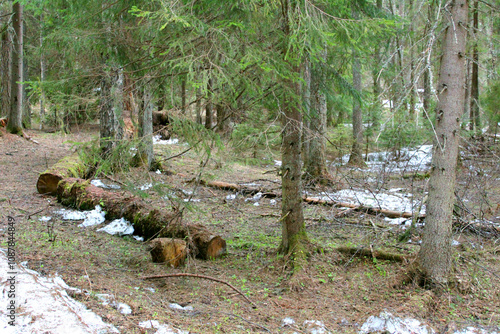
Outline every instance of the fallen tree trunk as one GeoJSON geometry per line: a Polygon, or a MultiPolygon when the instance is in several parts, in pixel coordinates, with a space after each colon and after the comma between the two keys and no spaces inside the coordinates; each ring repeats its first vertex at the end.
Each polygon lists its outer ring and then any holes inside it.
{"type": "Polygon", "coordinates": [[[164,237],[177,238],[186,240],[191,253],[203,259],[217,258],[226,253],[226,241],[219,236],[214,235],[203,225],[182,222],[180,212],[173,211],[169,212],[164,209],[156,208],[137,197],[127,192],[113,192],[91,185],[89,181],[76,178],[68,178],[60,181],[57,188],[57,198],[63,205],[70,206],[83,210],[93,209],[97,205],[103,206],[106,213],[106,218],[111,220],[123,217],[132,223],[137,234],[147,239],[155,237],[164,237]]]}
{"type": "Polygon", "coordinates": [[[240,185],[233,183],[229,183],[222,181],[210,181],[200,180],[200,184],[204,186],[218,189],[234,191],[238,192],[245,195],[254,195],[259,192],[263,193],[261,197],[271,198],[275,198],[280,196],[273,192],[260,187],[249,187],[240,185]]]}
{"type": "Polygon", "coordinates": [[[381,251],[370,249],[365,248],[347,247],[338,247],[334,249],[338,251],[338,252],[343,253],[349,255],[361,257],[366,257],[370,258],[390,261],[399,262],[405,262],[406,258],[402,255],[381,251]]]}
{"type": "Polygon", "coordinates": [[[40,174],[36,185],[37,189],[40,194],[48,194],[55,195],[57,191],[57,184],[63,179],[71,177],[80,178],[84,177],[87,171],[86,167],[80,159],[78,153],[75,153],[71,155],[63,158],[47,170],[40,174]]]}
{"type": "Polygon", "coordinates": [[[167,263],[171,266],[175,268],[184,264],[186,258],[188,253],[187,248],[187,243],[183,240],[171,238],[158,238],[151,241],[151,248],[150,252],[152,257],[152,261],[156,263],[167,263]]]}

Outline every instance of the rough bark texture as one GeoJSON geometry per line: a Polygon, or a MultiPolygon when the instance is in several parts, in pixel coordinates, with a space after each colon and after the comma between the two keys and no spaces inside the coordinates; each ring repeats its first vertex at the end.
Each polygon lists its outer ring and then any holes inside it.
{"type": "Polygon", "coordinates": [[[11,93],[11,72],[12,58],[11,60],[12,52],[12,44],[10,34],[8,29],[6,29],[2,34],[1,59],[1,86],[2,90],[1,95],[0,117],[6,117],[10,113],[11,93]]]}
{"type": "Polygon", "coordinates": [[[13,22],[14,32],[13,41],[14,47],[12,51],[11,89],[11,94],[10,113],[8,118],[7,131],[17,134],[22,133],[23,98],[23,77],[24,73],[23,66],[23,6],[18,2],[13,3],[13,22]]]}
{"type": "Polygon", "coordinates": [[[205,128],[210,129],[212,128],[213,118],[213,106],[212,99],[213,91],[212,93],[213,85],[213,80],[211,77],[208,81],[207,88],[207,101],[205,109],[206,109],[205,126],[205,128]]]}
{"type": "Polygon", "coordinates": [[[104,155],[108,154],[117,144],[123,137],[123,129],[120,121],[122,117],[123,105],[123,74],[121,70],[117,69],[110,69],[110,71],[103,76],[101,91],[100,122],[100,145],[104,155]]]}
{"type": "Polygon", "coordinates": [[[83,210],[93,209],[96,205],[102,205],[106,213],[106,218],[111,220],[123,217],[133,223],[135,233],[147,239],[154,237],[164,237],[177,238],[186,240],[191,253],[204,259],[217,258],[226,253],[226,242],[220,236],[214,235],[203,225],[182,222],[181,215],[177,212],[154,207],[146,203],[139,198],[127,192],[113,192],[91,185],[89,181],[75,178],[68,178],[59,182],[57,192],[58,200],[64,205],[73,207],[83,210]]]}
{"type": "Polygon", "coordinates": [[[78,178],[83,178],[87,172],[87,168],[80,159],[78,153],[75,153],[71,155],[63,158],[46,171],[40,174],[36,185],[37,191],[41,194],[48,194],[55,195],[57,191],[57,184],[63,179],[71,177],[78,178]]]}
{"type": "MultiPolygon", "coordinates": [[[[327,102],[323,87],[326,81],[325,75],[326,71],[323,67],[323,63],[318,63],[313,66],[311,77],[311,101],[309,125],[311,137],[309,139],[309,146],[308,155],[306,166],[306,172],[308,177],[312,179],[322,179],[328,177],[325,152],[326,148],[327,112],[327,102]]],[[[326,51],[322,59],[326,62],[326,51]]]]}
{"type": "Polygon", "coordinates": [[[303,75],[304,83],[302,87],[303,100],[304,110],[303,125],[302,140],[302,151],[303,163],[306,167],[308,164],[307,159],[309,158],[309,154],[310,132],[311,94],[311,68],[310,61],[306,60],[304,63],[304,71],[303,75]]]}
{"type": "Polygon", "coordinates": [[[471,79],[470,94],[471,92],[470,101],[470,130],[480,131],[479,101],[479,57],[477,37],[478,30],[479,26],[479,21],[478,8],[479,0],[474,0],[473,15],[473,24],[472,35],[475,39],[472,52],[472,68],[471,79]]]}
{"type": "Polygon", "coordinates": [[[175,268],[184,265],[184,263],[188,253],[187,245],[185,241],[183,240],[171,238],[158,238],[151,241],[151,248],[150,253],[152,257],[152,261],[156,263],[168,263],[170,266],[175,268]]]}
{"type": "Polygon", "coordinates": [[[141,139],[138,152],[138,157],[140,161],[150,169],[152,165],[154,159],[153,148],[153,141],[152,137],[153,131],[153,110],[154,106],[152,100],[152,95],[150,85],[147,85],[144,91],[143,97],[144,99],[143,103],[143,107],[140,111],[139,116],[139,135],[141,139]]]}
{"type": "Polygon", "coordinates": [[[455,0],[450,3],[449,14],[446,18],[448,25],[446,29],[442,56],[438,89],[438,101],[433,154],[432,161],[432,168],[429,183],[429,192],[427,206],[427,214],[421,249],[419,253],[419,262],[422,272],[434,283],[447,283],[452,261],[452,219],[458,150],[460,123],[460,117],[463,110],[464,93],[466,41],[467,31],[468,5],[467,0],[455,0]]]}
{"type": "MultiPolygon", "coordinates": [[[[348,163],[351,165],[361,166],[365,165],[363,160],[361,151],[363,138],[362,109],[361,108],[360,101],[355,98],[353,102],[352,125],[353,123],[353,144],[351,150],[350,158],[348,163]]],[[[362,89],[361,84],[361,67],[359,59],[357,52],[353,49],[352,62],[353,82],[353,86],[357,91],[361,92],[362,89]]]]}
{"type": "MultiPolygon", "coordinates": [[[[300,88],[299,84],[291,79],[286,79],[283,83],[287,92],[284,96],[283,103],[283,108],[281,116],[282,128],[282,143],[281,147],[282,161],[281,171],[282,185],[282,239],[280,249],[281,253],[291,254],[294,259],[294,267],[299,270],[306,256],[305,243],[307,239],[303,214],[302,200],[301,167],[302,167],[301,148],[302,115],[300,111],[300,105],[295,101],[300,94],[300,88]]],[[[287,38],[291,35],[289,17],[294,9],[288,0],[283,0],[282,4],[284,16],[284,33],[287,38]]],[[[299,74],[298,67],[292,65],[290,69],[299,74]]],[[[284,54],[286,54],[292,51],[285,50],[284,54]]]]}

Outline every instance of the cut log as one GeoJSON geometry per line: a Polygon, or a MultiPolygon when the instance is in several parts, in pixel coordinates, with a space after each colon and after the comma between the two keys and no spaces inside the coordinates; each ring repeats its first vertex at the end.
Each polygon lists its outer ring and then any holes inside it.
{"type": "Polygon", "coordinates": [[[167,263],[171,266],[175,268],[184,265],[188,253],[187,250],[187,245],[184,240],[169,238],[158,238],[151,241],[151,245],[152,249],[150,251],[152,257],[152,261],[158,263],[167,263]]]}
{"type": "Polygon", "coordinates": [[[86,167],[80,159],[78,153],[75,153],[60,160],[50,168],[44,172],[40,174],[36,185],[37,189],[40,194],[48,194],[55,195],[57,191],[57,186],[60,181],[65,178],[72,177],[79,178],[84,177],[87,171],[86,167]]]}
{"type": "Polygon", "coordinates": [[[219,236],[214,235],[203,225],[182,222],[181,213],[154,207],[128,192],[113,192],[91,185],[90,181],[74,178],[68,178],[60,181],[57,190],[57,198],[63,205],[70,206],[83,210],[92,209],[98,204],[102,206],[106,212],[106,218],[110,220],[123,217],[132,222],[136,234],[143,236],[147,239],[155,237],[163,237],[178,238],[186,240],[191,253],[203,259],[217,258],[226,253],[226,241],[219,236]]]}

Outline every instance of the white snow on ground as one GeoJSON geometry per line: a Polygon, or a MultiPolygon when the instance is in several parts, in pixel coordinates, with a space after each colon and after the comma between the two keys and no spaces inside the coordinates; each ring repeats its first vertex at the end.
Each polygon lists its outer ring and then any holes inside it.
{"type": "Polygon", "coordinates": [[[147,329],[154,329],[158,330],[154,333],[156,334],[189,334],[189,332],[178,330],[180,329],[175,329],[168,325],[159,323],[157,320],[147,320],[149,321],[144,321],[140,323],[139,324],[140,327],[147,329]]]}
{"type": "Polygon", "coordinates": [[[66,289],[70,289],[60,277],[50,278],[42,277],[36,272],[23,267],[17,268],[16,283],[16,302],[17,310],[15,326],[9,326],[6,306],[9,302],[7,290],[7,282],[9,269],[5,253],[0,250],[0,283],[3,287],[3,291],[0,297],[0,332],[4,334],[44,333],[59,334],[95,334],[120,333],[113,325],[104,323],[101,317],[89,310],[82,304],[68,296],[66,289]]]}
{"type": "Polygon", "coordinates": [[[100,187],[104,189],[118,189],[122,188],[118,185],[116,185],[110,184],[111,185],[104,184],[101,180],[97,179],[95,179],[91,181],[91,184],[95,186],[100,187]]]}
{"type": "Polygon", "coordinates": [[[157,136],[153,136],[153,144],[164,145],[169,145],[178,144],[180,139],[174,138],[166,140],[161,140],[161,135],[155,135],[157,136]]]}
{"type": "Polygon", "coordinates": [[[330,333],[326,328],[323,322],[315,320],[305,320],[303,324],[307,331],[307,333],[314,334],[330,334],[330,333]]]}
{"type": "Polygon", "coordinates": [[[195,309],[190,305],[183,307],[180,305],[176,303],[170,303],[169,306],[171,309],[183,311],[192,311],[195,309]]]}
{"type": "MultiPolygon", "coordinates": [[[[316,198],[324,200],[332,200],[340,202],[345,202],[353,204],[367,206],[395,211],[412,212],[420,207],[420,202],[415,200],[412,201],[410,194],[404,195],[405,194],[396,195],[392,193],[388,194],[380,192],[378,193],[373,193],[366,190],[359,190],[345,189],[334,193],[323,192],[312,198],[316,198]]],[[[425,205],[423,205],[420,213],[425,213],[425,205]]]]}
{"type": "Polygon", "coordinates": [[[86,211],[78,211],[62,209],[54,213],[61,214],[64,220],[85,220],[77,226],[83,227],[87,227],[97,225],[103,223],[105,220],[105,213],[102,209],[100,205],[97,205],[94,210],[86,211]]]}
{"type": "Polygon", "coordinates": [[[378,316],[370,316],[367,320],[362,326],[359,332],[360,334],[364,334],[376,332],[385,332],[393,334],[429,334],[436,332],[432,329],[425,325],[421,325],[420,321],[413,319],[408,318],[404,319],[394,316],[390,313],[385,311],[378,316]]]}
{"type": "Polygon", "coordinates": [[[104,227],[97,230],[97,232],[101,232],[99,231],[105,232],[112,235],[116,235],[120,236],[133,234],[134,230],[134,228],[130,222],[124,218],[122,217],[123,218],[114,220],[109,224],[104,227]]]}
{"type": "MultiPolygon", "coordinates": [[[[389,172],[414,171],[425,170],[430,166],[432,155],[432,145],[422,145],[415,149],[403,148],[399,151],[399,156],[395,156],[395,152],[386,152],[388,151],[381,152],[369,153],[368,156],[364,155],[363,156],[370,171],[377,172],[384,170],[389,172]]],[[[344,155],[342,158],[342,164],[347,164],[350,155],[344,155]]]]}
{"type": "Polygon", "coordinates": [[[141,186],[140,185],[140,190],[144,191],[149,189],[152,188],[153,184],[152,186],[152,183],[147,183],[149,184],[145,184],[141,186]]]}

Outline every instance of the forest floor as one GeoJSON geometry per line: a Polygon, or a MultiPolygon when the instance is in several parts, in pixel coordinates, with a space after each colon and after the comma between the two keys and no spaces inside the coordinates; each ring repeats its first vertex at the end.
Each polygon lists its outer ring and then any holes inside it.
{"type": "MultiPolygon", "coordinates": [[[[417,319],[440,333],[455,333],[469,326],[486,329],[484,333],[500,332],[500,235],[480,229],[485,224],[500,224],[500,192],[499,147],[478,142],[464,146],[457,192],[462,223],[454,229],[454,284],[438,294],[405,280],[406,274],[419,248],[420,224],[409,241],[399,242],[398,238],[407,230],[404,222],[395,223],[380,216],[325,206],[304,204],[308,236],[320,251],[311,255],[299,289],[290,289],[290,274],[286,258],[276,253],[281,234],[279,197],[274,203],[271,199],[249,200],[251,196],[238,195],[232,200],[228,191],[196,185],[188,182],[200,174],[202,179],[245,184],[252,183],[279,192],[280,180],[274,160],[264,160],[259,164],[248,165],[243,159],[236,159],[230,149],[215,152],[205,167],[200,167],[200,156],[192,151],[166,162],[171,173],[144,172],[141,168],[113,175],[113,179],[145,189],[139,194],[159,207],[185,206],[183,220],[204,224],[227,240],[228,254],[224,258],[208,261],[190,258],[184,267],[175,269],[162,264],[152,263],[146,244],[131,237],[119,237],[96,231],[100,226],[84,228],[77,226],[81,221],[65,221],[55,212],[63,208],[54,197],[38,194],[35,187],[38,174],[73,151],[73,143],[85,142],[96,136],[96,131],[87,130],[65,135],[26,131],[38,143],[5,133],[0,139],[0,248],[7,248],[7,216],[16,220],[17,262],[45,277],[60,277],[73,289],[66,290],[69,294],[123,333],[156,333],[147,325],[169,324],[171,332],[208,333],[358,333],[369,317],[388,312],[396,317],[417,319]],[[407,260],[403,263],[343,254],[335,249],[340,246],[359,247],[404,255],[407,260]],[[230,288],[214,281],[190,277],[144,280],[145,276],[183,272],[210,276],[230,283],[245,293],[258,307],[254,308],[230,288]],[[480,220],[490,223],[467,225],[480,220]],[[48,223],[41,217],[52,217],[48,223]]],[[[331,165],[331,174],[340,182],[333,187],[306,188],[310,197],[336,193],[339,188],[360,190],[366,194],[384,192],[399,196],[401,202],[413,197],[415,202],[424,197],[427,179],[419,172],[408,178],[408,172],[400,169],[391,172],[356,169],[331,165]]],[[[156,155],[166,158],[187,149],[183,143],[155,146],[156,155]]],[[[60,333],[57,329],[46,328],[44,333],[60,333]]],[[[166,327],[157,333],[169,333],[166,327]]],[[[104,183],[112,183],[109,179],[101,178],[104,183]]]]}

